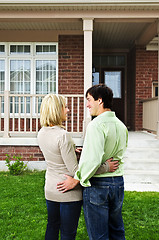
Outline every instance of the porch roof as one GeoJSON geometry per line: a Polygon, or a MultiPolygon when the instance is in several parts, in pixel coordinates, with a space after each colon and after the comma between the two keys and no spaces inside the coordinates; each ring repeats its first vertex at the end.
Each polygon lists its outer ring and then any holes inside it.
{"type": "MultiPolygon", "coordinates": [[[[128,50],[135,44],[145,46],[157,36],[157,31],[159,12],[159,0],[148,1],[144,0],[132,0],[134,1],[126,0],[121,1],[119,0],[107,0],[109,1],[101,0],[76,0],[72,1],[66,0],[20,0],[13,1],[4,0],[0,0],[0,34],[5,42],[5,36],[8,35],[7,31],[12,31],[14,36],[14,31],[41,31],[50,32],[57,36],[60,34],[83,34],[83,28],[82,19],[86,18],[90,18],[94,19],[93,40],[93,48],[121,49],[128,50]]],[[[150,43],[152,44],[156,44],[156,40],[150,43]]]]}
{"type": "Polygon", "coordinates": [[[158,0],[150,0],[152,1],[146,0],[1,0],[0,3],[0,4],[11,5],[16,5],[20,4],[30,5],[37,4],[38,6],[43,5],[53,5],[65,7],[68,6],[73,6],[73,5],[78,7],[81,6],[91,6],[98,7],[99,5],[101,6],[105,6],[107,7],[111,5],[112,7],[113,5],[116,7],[123,5],[125,6],[134,5],[134,6],[139,5],[145,6],[146,5],[156,5],[158,4],[158,0]]]}

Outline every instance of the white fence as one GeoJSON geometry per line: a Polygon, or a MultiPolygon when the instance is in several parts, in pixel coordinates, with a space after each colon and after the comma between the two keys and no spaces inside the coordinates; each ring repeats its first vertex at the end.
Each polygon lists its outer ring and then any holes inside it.
{"type": "MultiPolygon", "coordinates": [[[[39,122],[40,114],[40,107],[42,99],[46,95],[24,94],[11,94],[6,90],[4,94],[0,94],[0,137],[13,137],[18,136],[28,137],[26,136],[32,137],[36,137],[37,133],[40,128],[40,120],[39,122]]],[[[83,117],[84,99],[84,95],[82,94],[73,95],[69,94],[70,95],[65,95],[68,107],[70,111],[69,111],[65,125],[66,126],[66,130],[72,133],[83,133],[83,117]]]]}

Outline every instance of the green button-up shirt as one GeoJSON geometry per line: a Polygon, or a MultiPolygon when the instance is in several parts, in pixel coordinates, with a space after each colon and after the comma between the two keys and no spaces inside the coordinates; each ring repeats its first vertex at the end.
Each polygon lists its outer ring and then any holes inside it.
{"type": "Polygon", "coordinates": [[[74,178],[80,181],[80,184],[85,187],[91,186],[89,179],[93,176],[94,177],[102,177],[123,176],[123,155],[125,151],[127,146],[128,136],[128,132],[126,126],[116,117],[114,112],[110,111],[106,111],[95,118],[88,124],[85,138],[83,148],[81,155],[78,169],[75,174],[74,178]],[[119,167],[115,172],[111,173],[109,172],[96,175],[95,174],[97,170],[103,162],[112,157],[120,162],[119,167]]]}

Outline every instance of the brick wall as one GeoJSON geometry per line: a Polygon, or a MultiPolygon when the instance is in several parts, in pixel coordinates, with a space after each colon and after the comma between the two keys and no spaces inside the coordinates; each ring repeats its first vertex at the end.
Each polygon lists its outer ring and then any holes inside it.
{"type": "MultiPolygon", "coordinates": [[[[5,161],[6,157],[6,154],[9,154],[11,158],[14,156],[20,156],[23,158],[20,160],[25,161],[43,161],[45,160],[43,155],[39,147],[37,146],[0,146],[0,161],[5,161]]],[[[76,154],[78,160],[79,162],[80,155],[81,154],[77,153],[76,154]]]]}
{"type": "Polygon", "coordinates": [[[59,67],[58,86],[58,90],[60,94],[83,94],[84,88],[84,40],[83,36],[65,36],[60,35],[58,43],[59,43],[59,61],[58,65],[59,67]]]}
{"type": "MultiPolygon", "coordinates": [[[[84,92],[84,39],[83,35],[81,36],[77,35],[73,36],[60,35],[59,38],[58,42],[59,50],[59,60],[58,64],[59,68],[58,73],[58,90],[59,94],[83,94],[84,92]]],[[[80,131],[82,131],[83,125],[83,111],[84,103],[82,98],[80,101],[80,112],[79,116],[80,126],[79,125],[80,131]]],[[[68,106],[70,110],[68,114],[68,131],[72,130],[71,129],[71,120],[70,122],[71,114],[71,102],[68,102],[68,106]]],[[[74,108],[74,130],[77,128],[76,119],[75,119],[77,115],[77,105],[75,101],[73,108],[74,108]]]]}
{"type": "Polygon", "coordinates": [[[22,160],[29,161],[43,161],[44,159],[43,155],[39,147],[37,146],[0,146],[0,160],[5,160],[6,156],[6,154],[9,154],[11,157],[15,155],[16,156],[20,155],[22,158],[22,160]]]}
{"type": "Polygon", "coordinates": [[[137,48],[136,51],[136,101],[135,99],[136,106],[135,110],[136,114],[135,121],[135,130],[141,130],[142,128],[142,105],[141,100],[149,98],[153,97],[152,96],[152,82],[156,80],[158,80],[158,55],[157,51],[147,51],[143,48],[137,48]]]}

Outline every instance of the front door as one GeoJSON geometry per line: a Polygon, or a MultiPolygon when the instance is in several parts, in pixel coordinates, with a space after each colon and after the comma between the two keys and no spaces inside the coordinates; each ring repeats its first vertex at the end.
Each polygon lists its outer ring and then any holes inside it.
{"type": "Polygon", "coordinates": [[[124,115],[124,71],[123,69],[119,69],[111,70],[103,69],[103,81],[106,85],[112,89],[113,93],[113,109],[111,110],[115,111],[117,117],[123,122],[125,122],[124,115]]]}

